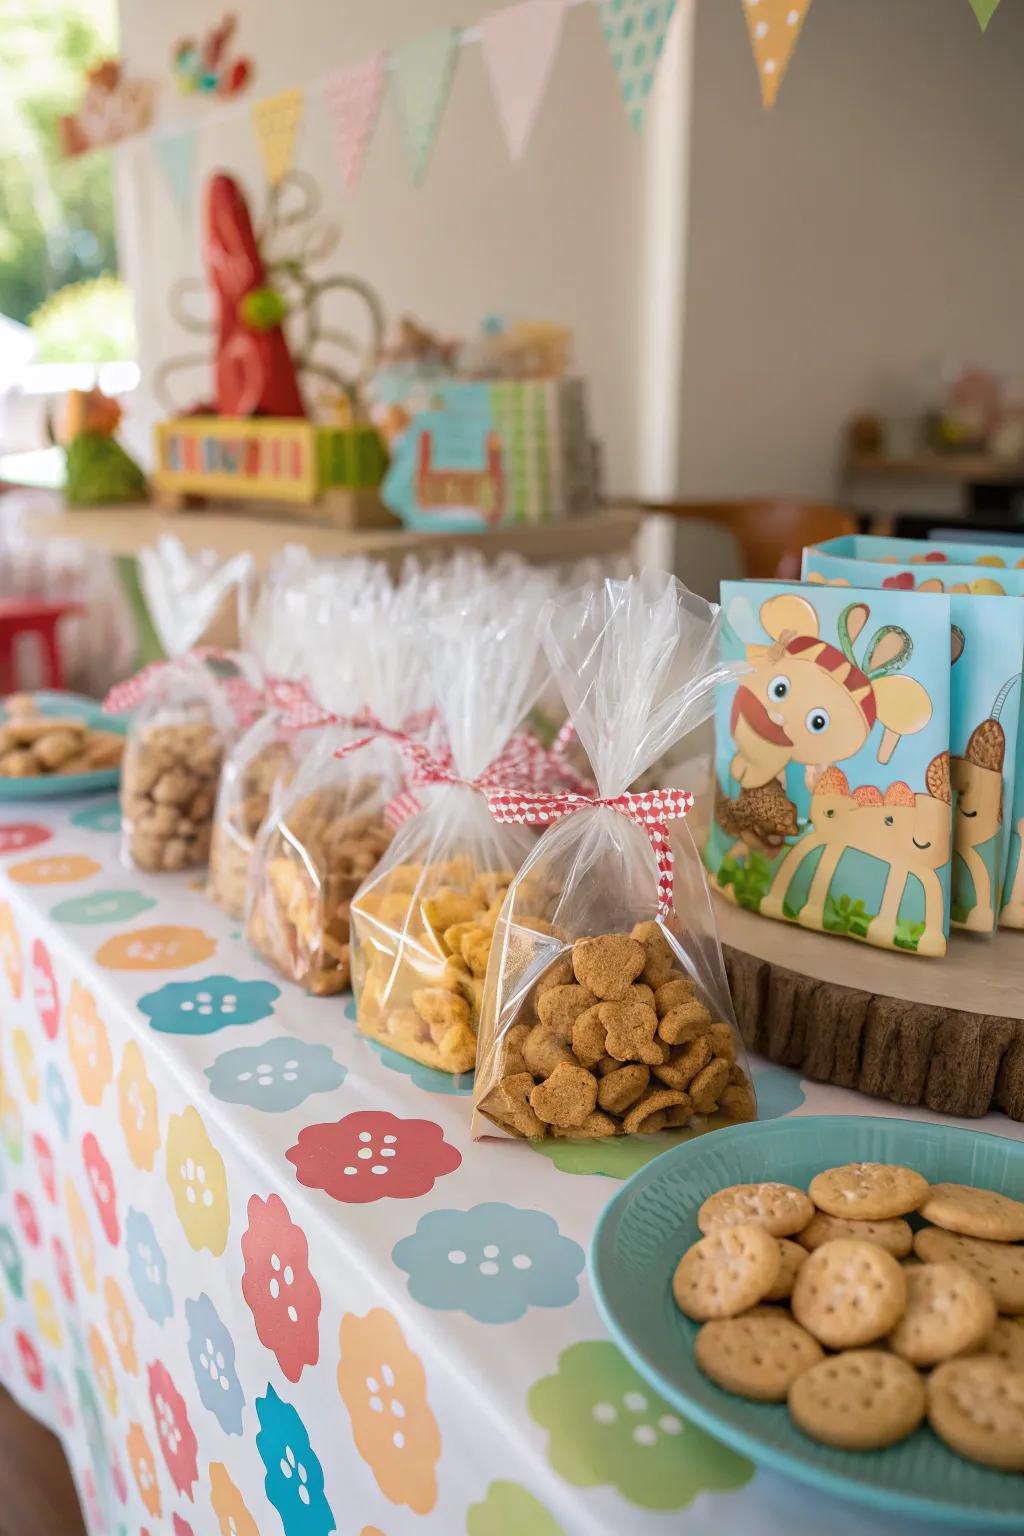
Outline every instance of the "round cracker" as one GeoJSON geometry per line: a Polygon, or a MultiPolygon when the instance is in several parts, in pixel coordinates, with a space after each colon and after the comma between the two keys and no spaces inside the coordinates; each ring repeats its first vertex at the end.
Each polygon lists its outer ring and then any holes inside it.
{"type": "Polygon", "coordinates": [[[797,1234],[796,1241],[809,1251],[813,1251],[826,1242],[841,1237],[873,1242],[899,1260],[910,1254],[914,1234],[908,1223],[900,1217],[876,1221],[860,1220],[833,1216],[819,1210],[804,1229],[797,1234]]]}
{"type": "Polygon", "coordinates": [[[999,1317],[994,1328],[975,1353],[979,1355],[995,1355],[1017,1370],[1024,1370],[1024,1318],[999,1317]]]}
{"type": "Polygon", "coordinates": [[[796,1320],[831,1350],[855,1349],[888,1335],[902,1315],[906,1305],[907,1274],[892,1256],[875,1244],[853,1239],[834,1239],[811,1253],[797,1274],[791,1305],[796,1320]]]}
{"type": "Polygon", "coordinates": [[[718,1227],[754,1222],[762,1226],[775,1237],[787,1237],[801,1230],[813,1216],[813,1206],[807,1194],[795,1186],[777,1182],[732,1185],[717,1192],[704,1201],[698,1212],[697,1221],[702,1232],[706,1234],[718,1227]]]}
{"type": "Polygon", "coordinates": [[[917,1209],[928,1194],[928,1184],[921,1174],[903,1166],[877,1163],[854,1163],[825,1170],[812,1180],[808,1192],[815,1206],[833,1216],[862,1220],[876,1221],[901,1217],[917,1209]]]}
{"type": "Polygon", "coordinates": [[[974,1352],[992,1331],[996,1321],[996,1307],[991,1292],[985,1284],[960,1265],[948,1263],[922,1263],[906,1270],[907,1302],[905,1313],[889,1336],[888,1345],[895,1353],[917,1367],[930,1367],[954,1356],[974,1352]]]}
{"type": "Polygon", "coordinates": [[[1007,1242],[1024,1240],[1024,1203],[994,1191],[953,1183],[940,1183],[932,1186],[920,1208],[920,1214],[928,1221],[942,1228],[976,1238],[1007,1242]]]}
{"type": "Polygon", "coordinates": [[[718,1229],[694,1244],[682,1257],[673,1276],[673,1297],[682,1311],[697,1321],[732,1317],[760,1302],[776,1280],[781,1263],[777,1241],[761,1226],[748,1223],[718,1229]]]}
{"type": "Polygon", "coordinates": [[[937,1227],[920,1229],[914,1236],[914,1252],[925,1262],[952,1262],[960,1264],[988,1286],[1000,1312],[1012,1315],[1024,1313],[1024,1249],[1004,1243],[966,1236],[937,1227]]]}
{"type": "Polygon", "coordinates": [[[926,1391],[918,1372],[900,1358],[881,1350],[850,1350],[826,1358],[796,1378],[789,1390],[788,1401],[791,1416],[805,1434],[826,1444],[854,1450],[876,1449],[895,1444],[914,1431],[925,1415],[926,1391]]]}
{"type": "Polygon", "coordinates": [[[694,1346],[697,1366],[723,1390],[755,1401],[780,1402],[785,1400],[790,1386],[797,1376],[825,1357],[821,1346],[783,1311],[765,1308],[740,1317],[706,1322],[699,1332],[694,1346]]]}
{"type": "Polygon", "coordinates": [[[950,1360],[937,1367],[927,1380],[928,1420],[935,1433],[959,1454],[985,1465],[1008,1471],[1024,1471],[1024,1372],[991,1355],[977,1355],[967,1358],[950,1360]]]}
{"type": "Polygon", "coordinates": [[[777,1239],[780,1253],[780,1266],[778,1275],[770,1290],[766,1294],[764,1299],[769,1302],[776,1302],[788,1299],[791,1295],[798,1271],[807,1257],[807,1251],[794,1242],[787,1239],[777,1239]]]}

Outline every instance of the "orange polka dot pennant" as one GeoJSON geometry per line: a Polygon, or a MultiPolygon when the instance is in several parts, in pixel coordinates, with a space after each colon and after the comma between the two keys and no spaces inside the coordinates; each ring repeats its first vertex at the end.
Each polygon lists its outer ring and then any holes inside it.
{"type": "Polygon", "coordinates": [[[774,103],[812,0],[742,0],[760,83],[763,107],[770,108],[774,103]]]}

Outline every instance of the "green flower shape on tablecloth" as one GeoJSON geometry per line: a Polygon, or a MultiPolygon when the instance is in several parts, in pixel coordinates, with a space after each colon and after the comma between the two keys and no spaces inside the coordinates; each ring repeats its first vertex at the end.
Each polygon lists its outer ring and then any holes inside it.
{"type": "MultiPolygon", "coordinates": [[[[386,1069],[408,1077],[415,1086],[427,1092],[445,1095],[467,1095],[473,1092],[474,1072],[452,1074],[435,1069],[401,1054],[375,1040],[363,1037],[363,1042],[379,1059],[386,1069]]],[[[356,1024],[357,1016],[354,998],[350,998],[345,1010],[346,1017],[356,1024]]]]}
{"type": "Polygon", "coordinates": [[[96,891],[87,895],[70,898],[60,902],[51,909],[50,917],[54,920],[65,924],[115,924],[130,920],[158,905],[154,899],[137,890],[118,889],[96,891]]]}
{"type": "Polygon", "coordinates": [[[0,1225],[0,1263],[12,1294],[20,1299],[24,1294],[23,1265],[17,1243],[9,1227],[0,1225]]]}
{"type": "Polygon", "coordinates": [[[500,1479],[490,1484],[483,1501],[467,1508],[466,1523],[467,1536],[565,1536],[563,1529],[544,1507],[521,1485],[500,1479]]]}
{"type": "Polygon", "coordinates": [[[533,1151],[545,1156],[561,1171],[572,1174],[599,1174],[618,1179],[626,1180],[660,1154],[691,1138],[694,1133],[683,1130],[612,1138],[573,1141],[553,1138],[527,1143],[533,1151]]]}
{"type": "Polygon", "coordinates": [[[150,1027],[157,1032],[187,1035],[207,1035],[233,1025],[248,1025],[273,1015],[275,1002],[281,996],[279,987],[264,981],[246,981],[223,975],[212,975],[197,980],[169,983],[139,998],[138,1007],[150,1019],[150,1027]]]}
{"type": "Polygon", "coordinates": [[[71,818],[71,824],[79,828],[106,833],[115,833],[120,831],[121,823],[121,815],[119,801],[114,797],[90,806],[74,814],[71,818]]]}
{"type": "Polygon", "coordinates": [[[644,1508],[668,1510],[686,1507],[700,1492],[725,1491],[741,1487],[753,1477],[754,1465],[679,1416],[634,1370],[614,1344],[604,1341],[586,1341],[569,1346],[559,1357],[556,1374],[541,1379],[530,1388],[527,1401],[531,1418],[549,1432],[548,1455],[555,1472],[577,1488],[611,1483],[627,1501],[644,1508]]]}

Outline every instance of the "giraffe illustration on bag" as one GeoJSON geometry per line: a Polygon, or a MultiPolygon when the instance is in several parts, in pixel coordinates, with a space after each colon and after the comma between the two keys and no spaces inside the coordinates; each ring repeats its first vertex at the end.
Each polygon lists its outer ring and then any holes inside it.
{"type": "Polygon", "coordinates": [[[763,915],[786,918],[787,897],[795,877],[806,859],[821,850],[805,901],[794,919],[803,927],[824,930],[826,902],[843,854],[853,849],[889,866],[878,915],[865,914],[863,932],[850,928],[852,935],[878,947],[898,947],[895,942],[901,904],[911,875],[916,877],[924,891],[924,923],[916,944],[916,953],[940,957],[946,950],[943,891],[937,872],[949,860],[951,841],[951,791],[948,752],[934,758],[926,771],[926,793],[916,793],[902,780],[889,785],[884,793],[872,785],[851,791],[845,774],[833,764],[816,779],[810,806],[810,829],[790,848],[776,869],[759,909],[763,915]]]}
{"type": "MultiPolygon", "coordinates": [[[[969,930],[991,933],[995,925],[995,904],[998,896],[989,867],[978,849],[997,834],[1003,823],[1003,775],[1006,747],[1005,732],[1000,722],[1000,715],[1007,698],[1020,677],[1016,673],[1000,689],[988,717],[972,731],[964,755],[951,758],[952,783],[957,795],[954,823],[954,848],[969,872],[974,886],[975,903],[959,924],[969,930]]],[[[962,907],[957,870],[953,868],[953,901],[962,907]]]]}
{"type": "Polygon", "coordinates": [[[820,638],[818,613],[806,597],[782,593],[761,605],[759,618],[772,643],[747,646],[747,657],[754,667],[737,689],[730,722],[736,752],[729,769],[743,791],[758,789],[777,778],[782,782],[789,762],[804,764],[809,789],[823,768],[854,756],[867,741],[877,720],[884,726],[877,760],[888,763],[901,737],[924,729],[932,715],[931,699],[921,683],[898,674],[908,664],[914,648],[909,634],[899,626],[884,625],[868,640],[858,664],[853,649],[870,616],[870,607],[861,602],[851,604],[838,616],[837,647],[820,638]]]}

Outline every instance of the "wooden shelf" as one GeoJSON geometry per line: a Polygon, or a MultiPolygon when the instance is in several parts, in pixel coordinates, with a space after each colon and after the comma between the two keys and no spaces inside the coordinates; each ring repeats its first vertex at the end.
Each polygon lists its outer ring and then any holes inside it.
{"type": "Polygon", "coordinates": [[[1007,462],[985,454],[969,453],[959,454],[953,453],[943,454],[924,451],[911,457],[899,458],[882,454],[854,453],[848,457],[845,468],[847,476],[880,479],[918,479],[952,481],[959,483],[1000,483],[1024,480],[1024,461],[1007,462]]]}

